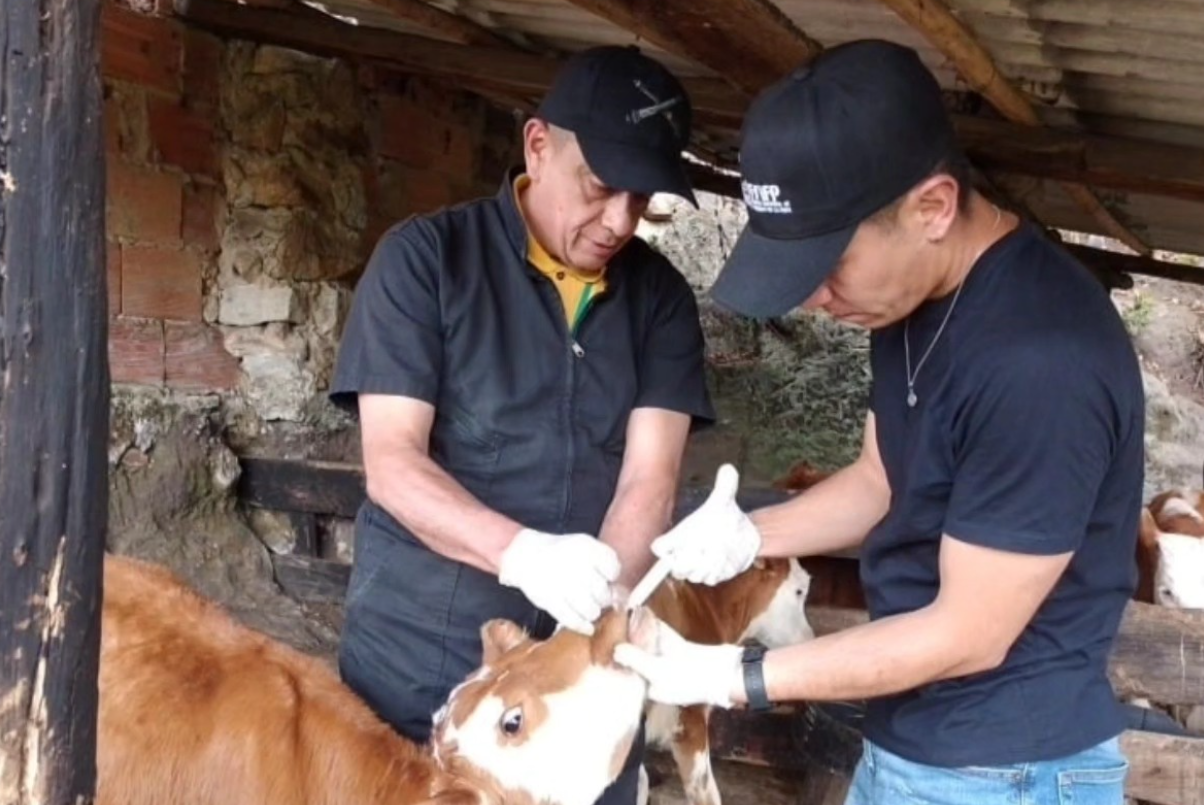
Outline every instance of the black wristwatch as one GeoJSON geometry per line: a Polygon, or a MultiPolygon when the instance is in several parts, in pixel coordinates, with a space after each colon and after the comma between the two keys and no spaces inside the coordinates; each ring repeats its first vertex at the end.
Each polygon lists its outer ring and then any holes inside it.
{"type": "Polygon", "coordinates": [[[745,647],[741,658],[743,677],[748,710],[756,712],[772,709],[772,703],[768,700],[763,671],[763,658],[767,650],[765,646],[758,644],[753,644],[745,647]]]}

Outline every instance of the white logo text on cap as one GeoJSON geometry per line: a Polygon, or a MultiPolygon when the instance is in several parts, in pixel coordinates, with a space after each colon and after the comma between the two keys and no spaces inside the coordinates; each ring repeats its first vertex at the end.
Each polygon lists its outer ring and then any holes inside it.
{"type": "Polygon", "coordinates": [[[780,186],[775,184],[753,184],[742,180],[742,192],[745,203],[748,207],[757,212],[775,214],[789,214],[793,211],[789,200],[780,198],[780,186]]]}

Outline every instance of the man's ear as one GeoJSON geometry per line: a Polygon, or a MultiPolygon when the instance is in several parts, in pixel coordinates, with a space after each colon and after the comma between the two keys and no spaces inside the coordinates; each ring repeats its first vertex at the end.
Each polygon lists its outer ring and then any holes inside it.
{"type": "Polygon", "coordinates": [[[554,146],[552,130],[546,122],[538,118],[533,118],[524,123],[523,134],[524,157],[526,169],[526,173],[534,180],[538,179],[551,155],[554,146]]]}
{"type": "Polygon", "coordinates": [[[925,237],[931,243],[940,242],[946,236],[956,217],[958,210],[959,185],[954,177],[945,173],[938,173],[924,181],[910,193],[913,204],[913,214],[918,217],[918,221],[925,237]]]}

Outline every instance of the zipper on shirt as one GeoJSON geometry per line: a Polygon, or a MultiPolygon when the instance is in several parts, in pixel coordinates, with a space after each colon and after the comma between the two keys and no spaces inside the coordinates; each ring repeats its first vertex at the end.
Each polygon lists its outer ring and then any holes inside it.
{"type": "Polygon", "coordinates": [[[584,350],[576,339],[576,335],[582,321],[587,313],[593,299],[593,285],[586,285],[573,316],[573,323],[570,329],[570,347],[574,355],[578,358],[583,358],[585,354],[584,350]]]}

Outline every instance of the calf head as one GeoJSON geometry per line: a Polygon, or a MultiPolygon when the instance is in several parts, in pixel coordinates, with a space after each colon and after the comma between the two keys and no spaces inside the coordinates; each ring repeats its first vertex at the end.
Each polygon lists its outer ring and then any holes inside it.
{"type": "Polygon", "coordinates": [[[739,623],[747,624],[734,642],[754,640],[772,648],[800,643],[812,639],[815,635],[805,613],[805,605],[811,582],[810,576],[795,559],[774,559],[757,559],[747,571],[715,587],[714,591],[720,612],[740,613],[739,623]]]}
{"type": "MultiPolygon", "coordinates": [[[[595,634],[588,637],[563,628],[546,641],[532,640],[518,625],[506,620],[492,620],[482,627],[483,666],[450,694],[447,704],[435,715],[431,747],[441,767],[473,782],[499,802],[515,805],[538,803],[554,805],[591,805],[618,775],[631,748],[645,702],[646,684],[639,675],[613,663],[614,646],[628,639],[628,618],[622,613],[610,609],[597,621],[595,634]]],[[[639,645],[651,637],[644,613],[638,610],[631,621],[631,640],[639,645]]]]}
{"type": "Polygon", "coordinates": [[[1155,574],[1155,602],[1164,606],[1189,609],[1204,609],[1204,540],[1199,537],[1172,533],[1162,533],[1157,537],[1158,559],[1155,574]]]}
{"type": "Polygon", "coordinates": [[[1158,495],[1142,513],[1141,532],[1139,543],[1139,562],[1147,574],[1152,567],[1153,585],[1153,602],[1168,607],[1195,609],[1204,608],[1204,517],[1200,513],[1201,494],[1197,492],[1185,493],[1175,490],[1158,495]]]}

